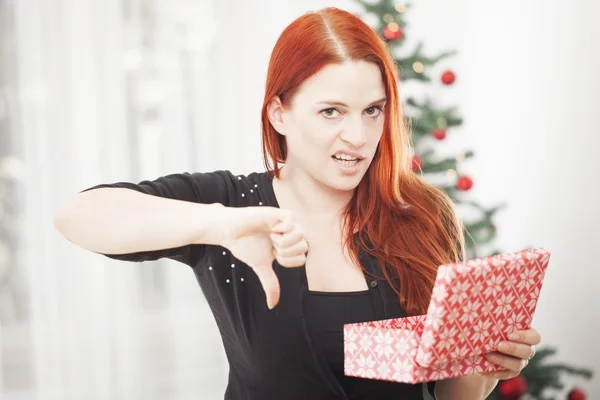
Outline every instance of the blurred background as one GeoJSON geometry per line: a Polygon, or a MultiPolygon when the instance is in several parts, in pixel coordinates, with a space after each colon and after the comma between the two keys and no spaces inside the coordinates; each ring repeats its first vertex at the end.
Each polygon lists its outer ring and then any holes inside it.
{"type": "MultiPolygon", "coordinates": [[[[270,51],[284,27],[306,11],[334,6],[361,13],[365,6],[353,0],[227,0],[0,0],[0,400],[40,399],[223,399],[228,370],[215,324],[190,268],[173,262],[133,264],[112,261],[77,248],[58,235],[52,224],[52,213],[64,197],[100,182],[137,181],[175,172],[227,169],[239,174],[263,169],[260,148],[260,109],[270,51]]],[[[505,252],[540,245],[554,252],[533,324],[543,334],[543,344],[557,348],[559,361],[600,371],[599,327],[600,271],[597,250],[600,243],[599,177],[600,41],[600,2],[512,0],[502,2],[419,0],[409,10],[406,46],[422,41],[430,54],[455,48],[457,55],[430,69],[434,77],[451,68],[456,75],[450,91],[445,83],[432,83],[426,91],[440,103],[459,107],[464,123],[436,146],[440,154],[452,154],[467,146],[476,154],[460,167],[469,174],[469,197],[483,204],[507,203],[494,217],[495,246],[505,252]]],[[[600,379],[567,378],[563,396],[577,386],[591,399],[600,398],[600,379]]],[[[402,96],[423,94],[417,79],[400,85],[402,96]]]]}

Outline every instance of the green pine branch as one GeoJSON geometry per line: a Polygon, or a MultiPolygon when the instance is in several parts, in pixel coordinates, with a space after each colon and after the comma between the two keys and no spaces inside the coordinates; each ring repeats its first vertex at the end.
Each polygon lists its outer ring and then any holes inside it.
{"type": "Polygon", "coordinates": [[[420,173],[425,174],[445,173],[449,170],[458,170],[458,163],[473,157],[474,153],[470,150],[458,156],[452,157],[447,157],[440,160],[437,160],[434,149],[428,149],[420,151],[420,156],[423,162],[420,173]]]}
{"type": "MultiPolygon", "coordinates": [[[[456,54],[456,51],[448,51],[440,53],[436,56],[425,56],[422,51],[423,50],[423,46],[422,42],[419,42],[411,54],[403,58],[395,57],[394,59],[399,69],[400,76],[403,81],[416,80],[426,83],[434,81],[428,73],[429,68],[435,65],[442,60],[450,57],[456,54]],[[415,70],[415,64],[420,64],[421,68],[415,70]]],[[[402,44],[395,40],[391,46],[393,55],[395,53],[394,48],[398,47],[402,44]]]]}
{"type": "MultiPolygon", "coordinates": [[[[396,5],[397,1],[391,0],[381,0],[375,3],[362,0],[357,0],[357,3],[361,4],[367,13],[373,14],[379,17],[378,25],[373,28],[380,32],[386,24],[382,17],[386,15],[392,15],[395,21],[400,27],[404,28],[406,27],[406,23],[403,17],[403,13],[397,12],[396,5]]],[[[409,3],[404,3],[404,10],[409,10],[413,5],[409,3]]]]}
{"type": "Polygon", "coordinates": [[[439,108],[433,105],[433,102],[429,99],[420,102],[409,96],[406,101],[408,108],[407,122],[410,127],[413,138],[413,142],[416,144],[424,137],[431,137],[431,133],[436,129],[448,129],[462,125],[463,120],[459,115],[456,107],[439,108]]]}

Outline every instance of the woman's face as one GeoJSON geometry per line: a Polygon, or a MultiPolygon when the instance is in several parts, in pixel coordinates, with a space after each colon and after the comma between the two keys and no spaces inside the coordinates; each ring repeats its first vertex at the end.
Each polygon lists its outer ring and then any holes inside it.
{"type": "Polygon", "coordinates": [[[290,103],[282,108],[277,98],[272,109],[273,113],[272,123],[279,133],[285,135],[287,146],[286,168],[295,175],[299,173],[307,176],[331,188],[344,191],[354,189],[359,183],[372,161],[383,131],[384,121],[385,89],[379,68],[376,64],[362,61],[354,61],[341,64],[330,64],[308,79],[300,86],[290,103]]]}

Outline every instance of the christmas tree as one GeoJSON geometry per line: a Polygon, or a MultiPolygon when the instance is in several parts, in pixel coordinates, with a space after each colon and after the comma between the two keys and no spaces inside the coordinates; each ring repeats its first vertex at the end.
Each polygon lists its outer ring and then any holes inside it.
{"type": "MultiPolygon", "coordinates": [[[[505,204],[498,204],[487,207],[469,198],[469,191],[475,183],[464,169],[464,161],[474,156],[474,152],[468,149],[450,157],[439,157],[438,144],[450,135],[457,134],[463,122],[457,107],[441,107],[430,95],[421,100],[409,95],[404,99],[404,112],[407,125],[411,129],[414,152],[412,164],[413,170],[427,180],[443,190],[450,196],[456,205],[464,225],[468,259],[502,253],[497,249],[493,249],[493,242],[496,236],[494,217],[505,204]]],[[[405,18],[411,5],[392,0],[356,0],[365,10],[357,14],[378,31],[386,42],[399,70],[401,84],[410,81],[450,89],[458,77],[451,68],[445,69],[440,76],[432,76],[433,66],[450,58],[456,52],[450,51],[435,55],[428,55],[420,41],[412,48],[406,49],[407,26],[405,18]]],[[[536,355],[518,377],[500,382],[489,399],[529,399],[544,400],[555,399],[557,392],[569,390],[566,397],[570,400],[581,400],[586,398],[584,392],[577,388],[566,388],[562,380],[567,375],[589,379],[593,376],[590,370],[571,367],[562,363],[556,363],[549,360],[557,351],[551,348],[537,349],[536,355]]]]}

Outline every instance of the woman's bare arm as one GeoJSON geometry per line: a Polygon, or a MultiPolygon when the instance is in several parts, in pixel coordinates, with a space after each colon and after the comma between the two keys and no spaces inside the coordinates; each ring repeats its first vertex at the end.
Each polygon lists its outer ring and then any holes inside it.
{"type": "Polygon", "coordinates": [[[227,208],[220,204],[204,204],[159,197],[124,188],[99,188],[76,194],[66,199],[55,213],[54,220],[55,226],[63,236],[78,246],[98,253],[109,254],[123,254],[174,248],[192,244],[221,244],[221,227],[227,208]]]}

